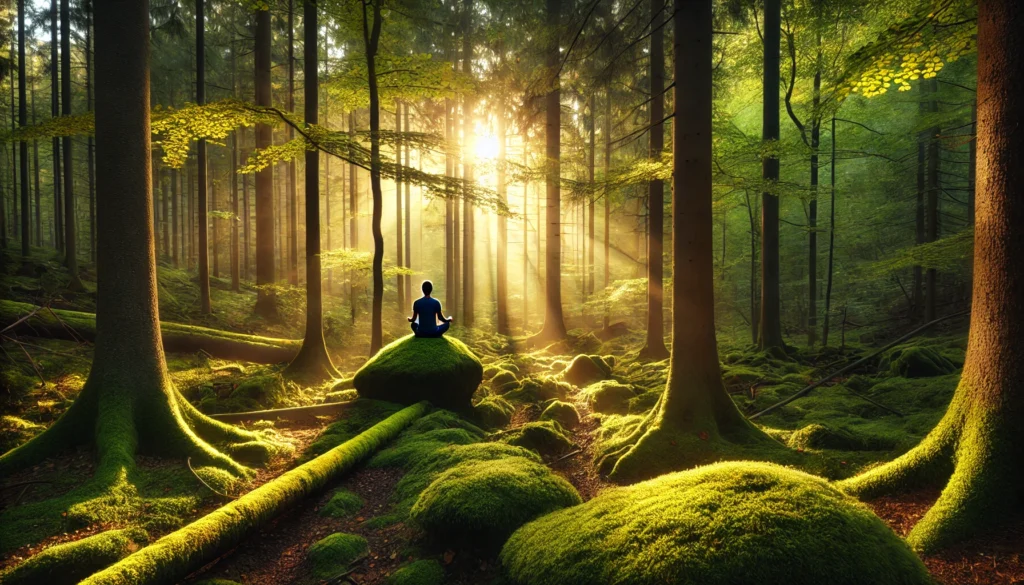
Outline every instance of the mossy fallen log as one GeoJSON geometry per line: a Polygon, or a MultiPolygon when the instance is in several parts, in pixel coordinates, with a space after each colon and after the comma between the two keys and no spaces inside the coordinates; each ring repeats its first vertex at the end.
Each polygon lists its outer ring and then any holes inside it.
{"type": "Polygon", "coordinates": [[[347,402],[336,402],[316,405],[255,411],[211,414],[210,418],[234,424],[263,420],[300,422],[315,422],[318,416],[334,416],[342,413],[351,406],[351,401],[347,402]]]}
{"type": "Polygon", "coordinates": [[[428,403],[422,402],[401,410],[350,440],[246,494],[234,501],[210,513],[84,580],[80,585],[159,585],[176,583],[240,543],[282,512],[352,468],[398,434],[427,411],[428,403]]]}
{"type": "MultiPolygon", "coordinates": [[[[164,351],[172,353],[193,353],[202,351],[216,358],[271,364],[290,361],[297,354],[302,340],[281,339],[237,333],[197,326],[166,322],[160,322],[164,351]]],[[[4,300],[0,300],[0,329],[12,328],[6,332],[30,336],[72,340],[94,341],[96,336],[95,314],[84,312],[47,308],[25,303],[4,300]]]]}

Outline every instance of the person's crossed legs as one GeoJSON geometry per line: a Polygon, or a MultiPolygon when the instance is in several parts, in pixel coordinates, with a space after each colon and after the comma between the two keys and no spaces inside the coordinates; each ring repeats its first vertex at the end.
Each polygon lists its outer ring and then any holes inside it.
{"type": "Polygon", "coordinates": [[[450,326],[450,322],[444,322],[436,328],[435,332],[428,334],[420,334],[418,330],[420,325],[416,322],[411,322],[411,328],[413,332],[417,337],[428,338],[437,338],[443,336],[443,334],[449,330],[450,326]]]}

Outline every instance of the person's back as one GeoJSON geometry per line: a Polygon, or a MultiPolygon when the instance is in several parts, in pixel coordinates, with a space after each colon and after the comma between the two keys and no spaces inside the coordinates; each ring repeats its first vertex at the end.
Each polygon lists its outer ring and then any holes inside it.
{"type": "Polygon", "coordinates": [[[452,319],[443,316],[441,304],[438,300],[430,296],[433,284],[429,281],[424,281],[422,285],[424,296],[413,303],[413,316],[408,319],[411,323],[411,327],[416,337],[439,337],[447,331],[452,319]]]}

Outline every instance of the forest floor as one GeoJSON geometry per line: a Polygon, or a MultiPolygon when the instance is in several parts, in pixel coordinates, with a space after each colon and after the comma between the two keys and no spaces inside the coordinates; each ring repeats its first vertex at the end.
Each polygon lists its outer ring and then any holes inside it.
{"type": "MultiPolygon", "coordinates": [[[[890,352],[792,404],[758,420],[775,437],[793,447],[800,468],[836,480],[901,454],[919,441],[940,418],[958,382],[965,342],[962,325],[906,344],[907,355],[925,352],[936,370],[914,371],[890,352]],[[898,415],[856,396],[866,395],[898,415]]],[[[502,574],[495,552],[442,546],[425,539],[392,496],[405,469],[369,464],[358,469],[276,520],[244,543],[191,577],[188,583],[216,577],[246,584],[313,583],[306,557],[309,546],[330,533],[355,533],[370,542],[370,554],[351,566],[345,578],[358,585],[381,583],[412,559],[435,559],[443,565],[447,584],[489,584],[502,574]],[[333,492],[344,489],[362,498],[362,508],[339,519],[320,514],[333,492]]],[[[665,363],[645,364],[635,359],[642,337],[634,332],[603,341],[580,330],[574,331],[572,344],[523,354],[506,340],[477,331],[455,331],[490,365],[516,363],[523,369],[517,377],[558,377],[573,356],[582,353],[614,356],[613,379],[630,387],[636,396],[612,411],[598,412],[590,395],[576,388],[561,398],[576,407],[581,422],[566,431],[572,446],[543,453],[543,461],[588,500],[610,486],[598,473],[593,461],[603,430],[635,421],[650,409],[665,383],[665,363]]],[[[7,361],[0,378],[0,452],[21,443],[57,419],[78,394],[88,374],[92,353],[90,344],[24,337],[3,341],[7,361]]],[[[329,385],[303,386],[281,376],[282,367],[229,362],[200,355],[168,355],[172,379],[185,396],[203,410],[210,413],[298,406],[353,398],[329,385]]],[[[858,346],[818,353],[794,350],[792,361],[778,361],[727,339],[722,344],[723,377],[738,406],[747,414],[759,411],[821,376],[866,354],[871,348],[858,346]]],[[[161,313],[168,320],[279,337],[298,337],[302,303],[284,303],[285,318],[272,325],[250,316],[254,290],[231,293],[223,281],[214,280],[214,316],[198,317],[191,279],[186,272],[163,267],[160,272],[161,313]]],[[[999,585],[1024,583],[1024,520],[992,531],[974,541],[922,558],[937,581],[945,585],[999,585]]],[[[146,526],[152,540],[214,509],[227,501],[197,482],[184,463],[139,456],[140,493],[146,503],[181,497],[191,505],[156,524],[145,512],[127,523],[146,526]]],[[[87,449],[77,449],[4,479],[0,488],[0,524],[17,515],[17,509],[64,495],[92,474],[93,456],[87,449]]],[[[76,540],[117,525],[70,526],[59,518],[18,525],[26,529],[15,535],[0,527],[0,572],[54,544],[76,540]]],[[[276,423],[273,430],[296,448],[291,455],[277,459],[232,496],[254,488],[316,453],[333,420],[326,418],[307,424],[276,423]]],[[[348,377],[365,361],[363,333],[347,324],[348,311],[337,298],[328,299],[328,339],[341,371],[348,377]]],[[[46,276],[5,278],[2,298],[88,311],[94,308],[92,293],[73,295],[55,293],[46,276]]],[[[905,536],[939,494],[925,491],[875,500],[867,504],[898,534],[905,536]]],[[[504,441],[511,432],[538,419],[546,400],[518,402],[505,429],[491,429],[480,441],[504,441]]]]}

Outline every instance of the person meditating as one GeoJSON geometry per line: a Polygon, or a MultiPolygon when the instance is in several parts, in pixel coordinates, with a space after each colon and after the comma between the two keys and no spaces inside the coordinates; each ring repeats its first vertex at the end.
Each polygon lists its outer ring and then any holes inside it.
{"type": "Polygon", "coordinates": [[[449,328],[453,318],[443,316],[441,304],[437,299],[431,297],[432,287],[431,281],[427,280],[422,283],[421,287],[424,296],[413,303],[413,315],[407,320],[411,322],[411,327],[416,337],[425,338],[434,338],[441,337],[449,328]]]}

